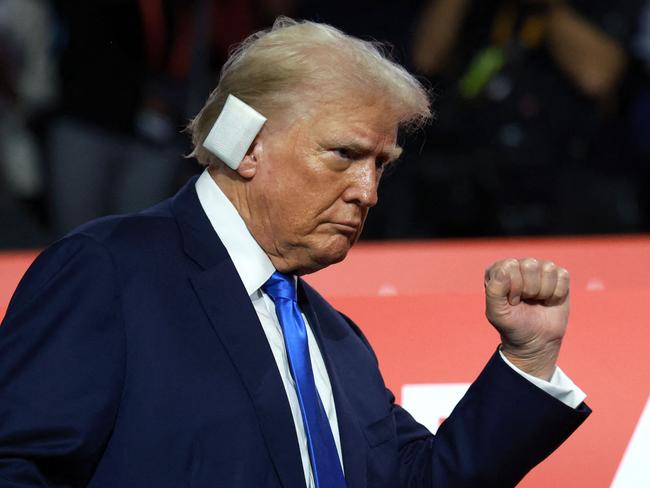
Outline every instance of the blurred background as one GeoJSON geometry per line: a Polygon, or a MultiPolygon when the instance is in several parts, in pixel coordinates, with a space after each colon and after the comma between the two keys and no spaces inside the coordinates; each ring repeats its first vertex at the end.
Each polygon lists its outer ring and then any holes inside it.
{"type": "Polygon", "coordinates": [[[359,37],[389,42],[394,57],[430,86],[437,116],[433,124],[415,133],[401,135],[406,155],[382,183],[379,206],[370,214],[365,239],[404,239],[491,236],[640,233],[650,229],[650,0],[400,0],[323,1],[305,0],[0,0],[0,248],[40,248],[85,221],[101,215],[138,211],[170,195],[199,168],[196,162],[182,157],[189,152],[189,138],[180,131],[201,106],[216,83],[229,49],[255,30],[270,26],[278,14],[327,22],[359,37]]]}

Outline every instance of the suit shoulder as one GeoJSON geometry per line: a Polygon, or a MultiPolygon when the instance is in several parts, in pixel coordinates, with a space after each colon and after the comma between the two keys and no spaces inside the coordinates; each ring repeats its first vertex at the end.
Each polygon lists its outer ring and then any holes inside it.
{"type": "Polygon", "coordinates": [[[65,237],[55,242],[39,254],[21,279],[10,302],[8,310],[12,311],[21,304],[28,304],[37,296],[47,290],[52,290],[58,287],[63,283],[69,283],[84,276],[88,283],[97,282],[107,286],[115,272],[114,260],[110,252],[100,243],[90,237],[80,234],[65,237]]]}
{"type": "Polygon", "coordinates": [[[120,248],[128,247],[133,249],[139,247],[146,248],[148,243],[177,232],[175,221],[167,208],[166,201],[158,205],[137,214],[109,216],[89,221],[51,244],[40,253],[30,267],[23,278],[23,282],[44,284],[62,270],[75,263],[84,263],[84,267],[104,268],[102,269],[115,268],[116,258],[120,256],[120,248]]]}
{"type": "Polygon", "coordinates": [[[135,268],[144,263],[162,246],[173,248],[175,242],[180,241],[177,225],[165,201],[156,206],[136,214],[103,217],[86,223],[55,242],[41,252],[22,279],[16,295],[22,291],[32,294],[59,275],[72,267],[76,269],[84,268],[87,276],[91,270],[99,277],[135,268]]]}
{"type": "Polygon", "coordinates": [[[93,240],[109,248],[122,244],[129,243],[133,244],[158,240],[178,233],[178,227],[170,209],[170,200],[165,200],[157,205],[138,213],[103,217],[86,223],[74,230],[66,236],[67,239],[85,237],[93,240]]]}

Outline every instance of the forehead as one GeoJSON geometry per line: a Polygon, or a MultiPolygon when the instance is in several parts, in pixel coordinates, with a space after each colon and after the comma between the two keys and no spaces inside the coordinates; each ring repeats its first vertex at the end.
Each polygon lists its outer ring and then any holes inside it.
{"type": "Polygon", "coordinates": [[[301,121],[300,128],[303,137],[306,137],[321,145],[336,145],[357,146],[371,150],[380,149],[388,154],[391,159],[396,159],[402,151],[396,144],[397,132],[399,123],[393,113],[380,103],[363,104],[359,103],[334,103],[332,104],[319,104],[312,107],[301,121]]]}

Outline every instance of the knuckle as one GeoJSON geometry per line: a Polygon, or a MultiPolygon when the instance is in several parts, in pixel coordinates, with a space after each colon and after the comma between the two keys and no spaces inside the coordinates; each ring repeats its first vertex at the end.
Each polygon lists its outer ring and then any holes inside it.
{"type": "Polygon", "coordinates": [[[556,270],[557,267],[556,266],[552,261],[545,261],[542,265],[542,270],[546,273],[550,273],[556,270]]]}
{"type": "Polygon", "coordinates": [[[532,271],[538,268],[539,264],[537,260],[534,258],[526,258],[521,261],[521,267],[526,271],[532,271]]]}

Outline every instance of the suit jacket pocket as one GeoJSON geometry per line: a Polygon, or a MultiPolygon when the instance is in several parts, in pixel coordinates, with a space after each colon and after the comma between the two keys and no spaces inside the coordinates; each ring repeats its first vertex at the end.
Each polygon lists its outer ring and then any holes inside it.
{"type": "Polygon", "coordinates": [[[370,447],[375,447],[394,438],[396,434],[396,429],[394,415],[391,413],[385,417],[368,425],[364,430],[364,434],[370,447]]]}

